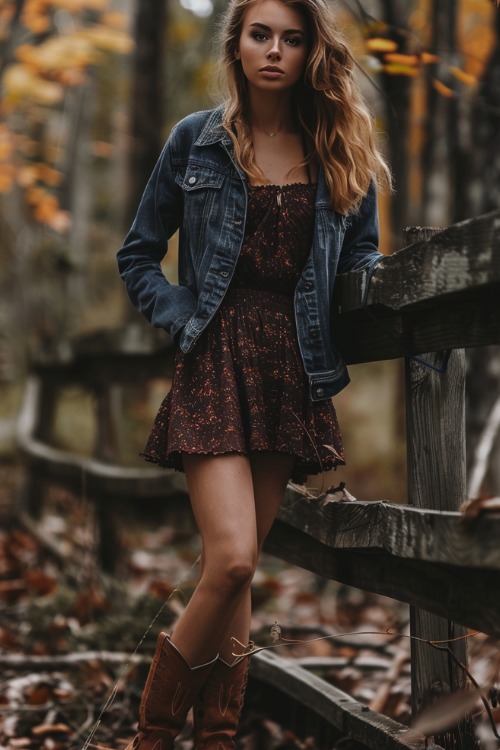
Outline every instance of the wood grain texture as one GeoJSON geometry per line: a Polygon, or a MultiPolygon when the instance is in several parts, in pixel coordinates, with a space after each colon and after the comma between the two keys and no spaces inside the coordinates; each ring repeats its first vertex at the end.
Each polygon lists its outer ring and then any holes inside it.
{"type": "MultiPolygon", "coordinates": [[[[404,559],[443,564],[459,567],[468,566],[479,570],[490,569],[500,570],[500,514],[484,513],[472,522],[468,522],[460,512],[429,510],[377,501],[328,502],[328,494],[321,500],[308,500],[289,488],[279,512],[279,519],[290,526],[303,531],[332,550],[340,549],[370,553],[383,552],[404,559]]],[[[433,496],[424,498],[429,507],[434,501],[433,496]]]]}
{"type": "Polygon", "coordinates": [[[332,340],[349,364],[408,356],[447,349],[500,343],[500,210],[489,214],[457,224],[436,234],[430,239],[415,243],[383,259],[378,265],[367,290],[368,274],[364,269],[339,276],[335,289],[336,304],[332,322],[332,340]]]}
{"type": "MultiPolygon", "coordinates": [[[[445,352],[427,353],[423,359],[426,365],[414,358],[406,358],[406,402],[408,503],[418,508],[425,508],[432,496],[432,509],[457,511],[466,493],[465,420],[465,354],[463,349],[454,349],[448,358],[445,352]]],[[[468,677],[460,665],[467,665],[467,627],[454,621],[448,611],[443,617],[426,609],[410,606],[412,712],[414,717],[442,696],[466,687],[468,677]],[[428,648],[428,640],[445,642],[446,649],[428,648]]],[[[463,283],[480,285],[486,270],[482,264],[491,264],[493,251],[491,234],[480,233],[484,225],[478,222],[478,255],[470,256],[470,224],[465,222],[449,231],[439,233],[417,248],[430,250],[425,267],[425,253],[417,252],[423,287],[422,296],[437,298],[449,289],[455,292],[463,283]],[[439,242],[447,242],[447,252],[439,256],[439,242]]],[[[448,750],[461,747],[465,750],[473,750],[476,746],[470,716],[465,716],[451,732],[436,738],[448,750]]],[[[500,229],[500,218],[492,223],[500,229]]]]}
{"type": "MultiPolygon", "coordinates": [[[[270,651],[263,651],[252,656],[250,663],[251,678],[260,680],[270,684],[279,691],[297,699],[304,708],[317,714],[352,740],[378,750],[423,750],[428,747],[425,738],[401,724],[367,708],[347,694],[307,671],[290,659],[285,659],[270,651]]],[[[434,750],[441,750],[438,745],[433,745],[434,750]]]]}
{"type": "Polygon", "coordinates": [[[435,234],[430,238],[415,242],[391,255],[384,257],[377,267],[367,292],[366,288],[367,278],[366,272],[362,270],[340,276],[336,290],[338,311],[342,313],[359,309],[365,297],[368,305],[379,305],[395,310],[418,304],[435,303],[445,296],[492,284],[500,284],[500,209],[456,224],[435,234]]]}
{"type": "Polygon", "coordinates": [[[287,562],[301,567],[325,578],[335,580],[350,586],[390,597],[424,609],[495,637],[500,637],[500,605],[496,593],[500,588],[500,574],[498,570],[463,567],[455,565],[428,563],[409,558],[399,558],[389,553],[370,549],[337,549],[320,542],[308,533],[278,519],[273,526],[264,546],[266,551],[287,562]]]}

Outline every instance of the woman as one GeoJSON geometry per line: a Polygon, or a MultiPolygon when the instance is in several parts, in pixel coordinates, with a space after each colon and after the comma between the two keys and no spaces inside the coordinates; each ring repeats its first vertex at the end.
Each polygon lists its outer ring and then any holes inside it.
{"type": "Polygon", "coordinates": [[[229,95],[222,107],[188,116],[173,129],[147,187],[133,225],[117,258],[131,300],[155,326],[165,329],[178,345],[173,386],[160,410],[144,453],[148,460],[185,471],[191,503],[203,543],[201,580],[171,635],[161,634],[141,702],[139,730],[133,745],[141,750],[169,750],[194,703],[195,750],[226,750],[233,748],[248,668],[248,658],[235,659],[233,640],[248,643],[250,618],[250,586],[261,546],[274,520],[290,477],[330,469],[343,462],[343,449],[331,397],[349,382],[345,366],[331,344],[330,319],[335,274],[379,261],[375,182],[389,182],[388,171],[374,144],[373,128],[353,76],[353,60],[334,24],[324,0],[230,0],[223,28],[223,48],[229,95]],[[169,238],[180,227],[179,285],[168,284],[160,268],[169,238]]]}

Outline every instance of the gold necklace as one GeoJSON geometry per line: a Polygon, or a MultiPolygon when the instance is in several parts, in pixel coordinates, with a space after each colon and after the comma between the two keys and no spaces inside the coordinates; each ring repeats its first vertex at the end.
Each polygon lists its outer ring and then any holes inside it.
{"type": "Polygon", "coordinates": [[[279,130],[271,131],[264,128],[255,128],[260,131],[263,132],[270,137],[273,138],[281,132],[282,128],[277,129],[279,130]]]}

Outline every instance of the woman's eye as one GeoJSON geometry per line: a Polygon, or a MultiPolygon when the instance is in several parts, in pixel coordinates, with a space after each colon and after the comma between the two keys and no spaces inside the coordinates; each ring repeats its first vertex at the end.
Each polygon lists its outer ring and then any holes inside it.
{"type": "Polygon", "coordinates": [[[290,46],[299,46],[301,43],[301,39],[297,37],[291,37],[286,39],[286,43],[290,46]]]}
{"type": "Polygon", "coordinates": [[[266,35],[262,32],[254,32],[252,35],[254,39],[255,39],[258,41],[264,41],[267,39],[266,35]]]}

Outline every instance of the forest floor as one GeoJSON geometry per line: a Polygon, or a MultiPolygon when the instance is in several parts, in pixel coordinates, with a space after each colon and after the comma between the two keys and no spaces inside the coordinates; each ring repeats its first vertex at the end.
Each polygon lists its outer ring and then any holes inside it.
{"type": "MultiPolygon", "coordinates": [[[[121,750],[134,734],[141,690],[158,632],[168,629],[185,605],[197,581],[199,543],[188,508],[179,506],[150,513],[146,511],[122,518],[122,541],[115,576],[103,575],[96,565],[96,527],[92,504],[55,485],[44,497],[42,515],[34,526],[12,510],[17,486],[16,466],[0,465],[0,507],[3,522],[0,540],[0,747],[15,750],[70,750],[95,744],[121,750]]],[[[410,644],[408,636],[408,608],[398,602],[337,584],[263,554],[253,585],[252,637],[258,646],[278,647],[280,656],[293,657],[366,705],[406,725],[410,720],[410,644]],[[283,639],[274,644],[271,630],[278,624],[283,639]]],[[[311,741],[299,739],[268,716],[244,716],[241,750],[295,750],[315,748],[311,741]]],[[[498,662],[498,650],[484,635],[469,638],[470,670],[480,684],[498,662]]],[[[496,750],[500,745],[483,705],[478,701],[475,711],[481,750],[496,750]]],[[[491,694],[491,716],[499,724],[500,713],[491,694]]],[[[178,741],[179,750],[191,748],[186,732],[178,741]]]]}

